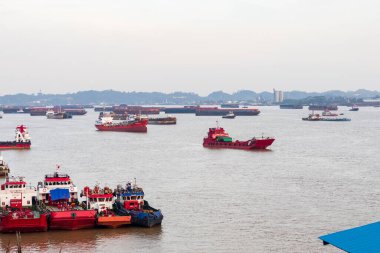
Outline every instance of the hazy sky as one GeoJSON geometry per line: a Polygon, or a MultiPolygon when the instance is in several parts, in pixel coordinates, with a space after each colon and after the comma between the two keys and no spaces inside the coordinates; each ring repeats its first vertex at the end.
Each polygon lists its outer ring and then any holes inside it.
{"type": "Polygon", "coordinates": [[[45,93],[62,93],[93,89],[97,90],[112,89],[126,91],[192,91],[203,95],[215,90],[231,92],[243,89],[261,91],[273,89],[319,91],[334,89],[351,90],[363,88],[380,90],[380,1],[376,0],[218,0],[110,0],[0,0],[0,95],[21,92],[32,93],[41,90],[45,93]]]}

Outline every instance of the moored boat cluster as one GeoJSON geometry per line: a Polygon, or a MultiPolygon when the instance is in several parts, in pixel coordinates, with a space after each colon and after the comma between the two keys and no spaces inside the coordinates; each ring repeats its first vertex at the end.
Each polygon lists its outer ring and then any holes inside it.
{"type": "Polygon", "coordinates": [[[138,187],[136,183],[127,182],[125,186],[119,185],[114,189],[107,187],[102,188],[98,185],[92,188],[87,186],[81,191],[80,196],[85,200],[79,201],[78,190],[69,175],[56,172],[44,176],[44,180],[38,183],[37,187],[28,186],[23,177],[9,177],[7,174],[5,182],[1,185],[0,194],[0,232],[6,233],[19,231],[22,232],[38,232],[52,230],[73,230],[100,227],[108,227],[115,228],[127,225],[149,227],[162,224],[163,216],[161,211],[150,206],[148,202],[144,198],[144,192],[142,188],[138,187]]]}

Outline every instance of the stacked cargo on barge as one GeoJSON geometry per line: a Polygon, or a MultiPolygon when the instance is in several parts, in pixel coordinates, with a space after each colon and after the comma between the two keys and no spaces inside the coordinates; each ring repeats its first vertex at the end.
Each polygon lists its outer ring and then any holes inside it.
{"type": "Polygon", "coordinates": [[[180,114],[195,113],[197,108],[199,108],[199,106],[184,106],[182,107],[168,107],[161,109],[167,114],[180,114]]]}
{"type": "Polygon", "coordinates": [[[1,153],[0,151],[0,177],[7,177],[10,171],[9,167],[5,162],[1,153]]]}
{"type": "Polygon", "coordinates": [[[149,118],[148,119],[148,124],[155,125],[171,125],[176,124],[177,120],[176,121],[176,117],[168,116],[166,117],[149,118]]]}
{"type": "Polygon", "coordinates": [[[117,106],[113,106],[113,107],[112,111],[116,114],[124,114],[122,115],[129,114],[127,115],[136,114],[134,115],[142,114],[146,115],[155,114],[159,114],[160,112],[160,108],[154,107],[133,106],[126,105],[121,105],[117,106]]]}

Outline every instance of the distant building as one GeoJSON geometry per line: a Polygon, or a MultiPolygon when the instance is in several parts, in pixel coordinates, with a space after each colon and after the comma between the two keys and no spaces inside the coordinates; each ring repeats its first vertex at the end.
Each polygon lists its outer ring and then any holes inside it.
{"type": "Polygon", "coordinates": [[[275,103],[279,103],[283,102],[284,98],[283,91],[281,91],[273,89],[273,102],[275,103]]]}

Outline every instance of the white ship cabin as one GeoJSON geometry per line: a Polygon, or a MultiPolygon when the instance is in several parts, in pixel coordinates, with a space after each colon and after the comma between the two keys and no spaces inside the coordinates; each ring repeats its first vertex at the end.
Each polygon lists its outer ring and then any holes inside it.
{"type": "Polygon", "coordinates": [[[30,142],[30,137],[27,126],[21,125],[19,126],[17,126],[15,132],[15,138],[16,142],[30,142]]]}
{"type": "Polygon", "coordinates": [[[54,174],[46,175],[45,174],[45,178],[43,182],[39,182],[37,187],[38,193],[38,199],[46,204],[51,202],[50,193],[51,190],[58,189],[68,189],[69,191],[70,197],[69,202],[74,202],[78,200],[78,189],[73,183],[69,175],[56,172],[54,174]]]}
{"type": "Polygon", "coordinates": [[[102,118],[97,120],[96,123],[97,124],[101,125],[106,124],[112,124],[113,122],[113,118],[110,116],[103,116],[102,118]]]}
{"type": "Polygon", "coordinates": [[[17,178],[13,177],[11,178],[6,178],[6,182],[1,185],[0,192],[0,203],[2,208],[11,207],[17,208],[26,207],[31,207],[33,203],[33,199],[35,200],[37,197],[37,190],[33,187],[27,186],[26,182],[25,182],[21,176],[17,178]]]}
{"type": "Polygon", "coordinates": [[[107,187],[106,186],[103,190],[97,186],[96,185],[92,191],[89,187],[85,187],[82,193],[82,195],[86,197],[87,207],[88,209],[92,209],[97,210],[98,213],[105,212],[108,210],[112,210],[113,209],[113,205],[115,201],[112,191],[112,190],[107,187]]]}

